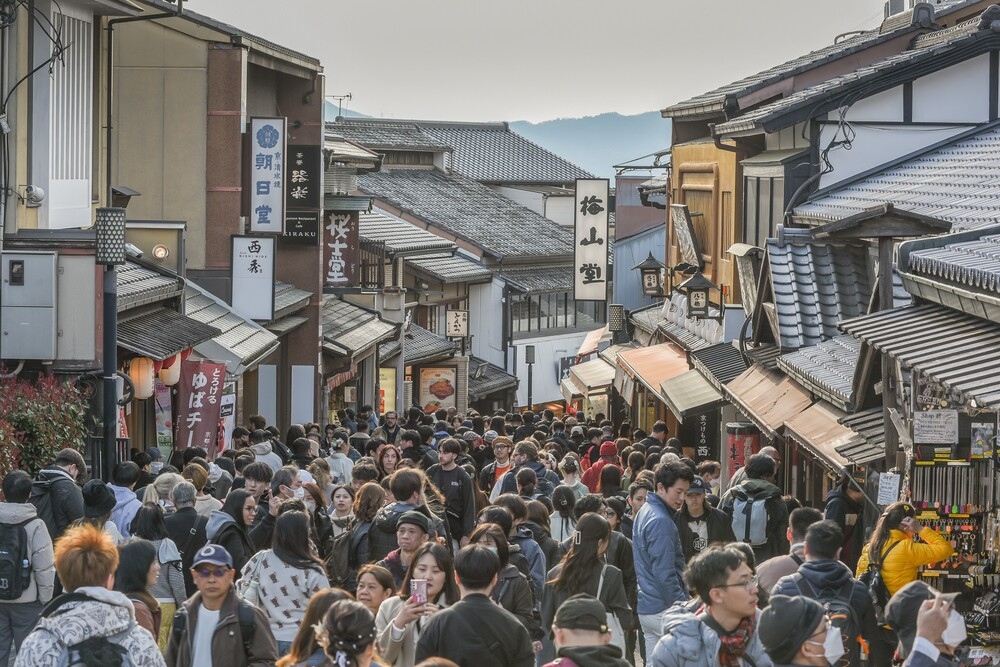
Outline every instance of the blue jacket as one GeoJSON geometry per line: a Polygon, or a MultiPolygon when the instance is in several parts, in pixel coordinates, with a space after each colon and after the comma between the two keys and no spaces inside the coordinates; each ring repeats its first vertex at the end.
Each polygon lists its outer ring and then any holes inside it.
{"type": "Polygon", "coordinates": [[[535,591],[535,598],[536,602],[540,600],[546,575],[546,564],[544,555],[540,547],[533,538],[531,533],[527,528],[519,527],[509,538],[509,542],[519,546],[528,563],[533,587],[535,591]]]}
{"type": "Polygon", "coordinates": [[[683,577],[685,561],[678,529],[675,523],[676,512],[667,506],[659,496],[651,493],[635,518],[633,528],[633,555],[638,588],[637,613],[641,615],[657,614],[672,606],[675,602],[687,600],[688,596],[683,577]]]}

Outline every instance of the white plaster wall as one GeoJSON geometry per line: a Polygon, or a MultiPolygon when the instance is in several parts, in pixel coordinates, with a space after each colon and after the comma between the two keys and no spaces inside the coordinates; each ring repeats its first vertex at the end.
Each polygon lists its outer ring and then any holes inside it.
{"type": "Polygon", "coordinates": [[[505,197],[541,215],[545,215],[544,210],[545,205],[543,195],[540,193],[507,186],[490,186],[495,190],[505,197]]]}
{"type": "Polygon", "coordinates": [[[573,227],[575,218],[575,196],[550,196],[547,201],[545,216],[549,219],[564,227],[573,227]]]}
{"type": "Polygon", "coordinates": [[[476,356],[504,368],[504,357],[502,345],[503,317],[503,283],[498,279],[494,279],[491,283],[470,285],[468,302],[470,311],[469,324],[469,331],[472,336],[472,353],[476,356]]]}
{"type": "Polygon", "coordinates": [[[913,121],[918,122],[958,122],[981,123],[989,120],[989,54],[983,55],[924,76],[913,82],[913,121]]]}
{"type": "Polygon", "coordinates": [[[903,89],[901,85],[897,87],[858,101],[847,111],[846,118],[850,121],[870,121],[903,122],[903,89]]]}
{"type": "Polygon", "coordinates": [[[519,378],[519,385],[517,393],[518,406],[527,406],[528,368],[524,361],[524,346],[535,345],[536,361],[532,370],[532,402],[536,404],[546,402],[563,400],[559,384],[559,360],[564,357],[575,355],[589,332],[585,331],[567,335],[518,340],[514,346],[517,350],[516,355],[511,355],[511,365],[507,370],[519,378]],[[515,357],[517,361],[517,368],[512,367],[515,357]]]}

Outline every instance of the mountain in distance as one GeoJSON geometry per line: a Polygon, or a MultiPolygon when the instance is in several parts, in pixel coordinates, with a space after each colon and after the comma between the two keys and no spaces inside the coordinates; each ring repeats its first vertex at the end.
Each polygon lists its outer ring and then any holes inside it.
{"type": "MultiPolygon", "coordinates": [[[[634,160],[669,147],[671,136],[670,120],[662,118],[658,110],[646,113],[628,116],[613,112],[579,118],[563,118],[535,123],[524,121],[509,122],[511,129],[537,144],[599,177],[613,179],[615,174],[613,166],[634,160]]],[[[335,120],[339,107],[326,100],[326,120],[335,120]]],[[[346,108],[343,113],[345,118],[367,118],[372,117],[346,108]]],[[[636,164],[652,164],[650,160],[638,160],[636,164]]]]}

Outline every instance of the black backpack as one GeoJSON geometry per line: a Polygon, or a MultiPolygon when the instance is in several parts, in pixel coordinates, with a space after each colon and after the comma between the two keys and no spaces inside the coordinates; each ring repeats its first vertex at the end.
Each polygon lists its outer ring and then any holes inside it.
{"type": "MultiPolygon", "coordinates": [[[[238,613],[238,619],[245,657],[249,658],[255,635],[255,619],[253,606],[241,599],[237,599],[238,613]]],[[[187,614],[184,609],[179,609],[175,614],[171,631],[173,640],[179,645],[182,640],[186,624],[187,614]]]]}
{"type": "Polygon", "coordinates": [[[355,567],[351,562],[351,550],[353,534],[355,526],[358,522],[352,520],[347,527],[330,541],[330,547],[324,563],[327,575],[332,586],[342,588],[346,590],[353,577],[355,567]]]}
{"type": "Polygon", "coordinates": [[[841,632],[843,644],[847,652],[838,665],[848,665],[852,651],[858,647],[858,638],[861,633],[861,625],[856,611],[851,603],[854,590],[854,580],[850,579],[838,590],[826,588],[817,592],[808,580],[799,573],[795,573],[793,577],[798,588],[802,595],[820,602],[826,610],[826,615],[831,624],[841,632]]]}
{"type": "Polygon", "coordinates": [[[903,540],[899,540],[888,548],[882,555],[878,564],[870,563],[866,572],[862,573],[858,579],[866,588],[871,599],[876,616],[877,623],[881,625],[885,623],[885,608],[890,596],[887,588],[884,583],[881,572],[881,568],[888,554],[903,540]]]}
{"type": "Polygon", "coordinates": [[[31,518],[19,523],[13,524],[0,523],[0,600],[8,601],[17,600],[30,585],[31,563],[26,525],[35,519],[31,518]]]}

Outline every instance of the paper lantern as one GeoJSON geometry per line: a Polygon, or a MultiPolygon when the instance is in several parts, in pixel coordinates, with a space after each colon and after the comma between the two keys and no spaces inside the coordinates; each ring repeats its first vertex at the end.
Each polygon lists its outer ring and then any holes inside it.
{"type": "Polygon", "coordinates": [[[158,371],[158,376],[161,383],[166,386],[173,386],[177,384],[180,378],[180,373],[181,365],[179,362],[179,355],[174,355],[163,361],[163,367],[158,371]]]}
{"type": "Polygon", "coordinates": [[[154,379],[155,377],[153,360],[146,357],[136,357],[131,360],[129,366],[129,376],[134,386],[136,399],[148,399],[153,395],[154,389],[154,379]]]}
{"type": "Polygon", "coordinates": [[[189,358],[193,351],[193,348],[187,348],[180,353],[180,360],[185,362],[189,358]]]}

